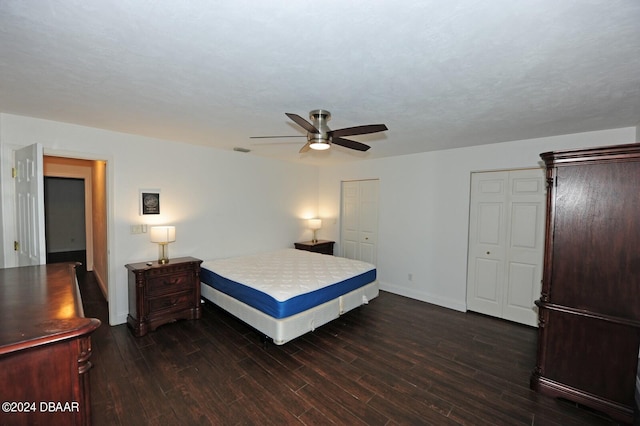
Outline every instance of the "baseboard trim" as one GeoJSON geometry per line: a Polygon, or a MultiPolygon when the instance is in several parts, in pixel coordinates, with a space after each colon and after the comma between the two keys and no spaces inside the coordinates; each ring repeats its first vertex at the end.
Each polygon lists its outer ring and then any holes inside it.
{"type": "Polygon", "coordinates": [[[438,296],[424,292],[405,288],[406,287],[401,287],[385,282],[379,281],[380,289],[386,291],[403,296],[422,301],[458,311],[463,312],[467,311],[466,303],[461,303],[455,300],[438,296]]]}
{"type": "Polygon", "coordinates": [[[99,287],[102,293],[104,298],[108,301],[108,288],[106,284],[101,276],[98,272],[94,270],[93,272],[99,287]]]}

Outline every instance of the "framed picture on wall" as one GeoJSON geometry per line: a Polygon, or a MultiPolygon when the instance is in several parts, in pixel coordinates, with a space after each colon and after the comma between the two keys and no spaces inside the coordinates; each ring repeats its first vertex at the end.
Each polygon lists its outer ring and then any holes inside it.
{"type": "Polygon", "coordinates": [[[160,189],[141,189],[139,198],[140,206],[140,215],[147,215],[160,214],[160,189]]]}

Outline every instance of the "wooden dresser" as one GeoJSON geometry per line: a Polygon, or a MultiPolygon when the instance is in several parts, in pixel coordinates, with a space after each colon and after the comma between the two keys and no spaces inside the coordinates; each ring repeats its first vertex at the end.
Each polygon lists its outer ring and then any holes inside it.
{"type": "Polygon", "coordinates": [[[199,277],[202,260],[191,257],[171,259],[168,264],[159,264],[158,262],[136,263],[125,265],[129,272],[128,277],[129,299],[129,314],[127,318],[127,323],[135,336],[144,336],[149,331],[155,330],[158,326],[181,319],[197,319],[201,318],[200,293],[200,281],[199,277]]]}
{"type": "Polygon", "coordinates": [[[100,320],[84,317],[82,302],[76,280],[74,265],[68,264],[46,265],[0,269],[0,401],[2,405],[0,423],[13,425],[42,424],[91,425],[90,409],[91,405],[89,376],[91,349],[90,334],[100,326],[100,320]]]}
{"type": "Polygon", "coordinates": [[[568,399],[601,411],[620,421],[631,423],[633,419],[635,384],[640,342],[640,143],[589,149],[541,153],[547,168],[546,173],[548,186],[546,236],[543,279],[541,297],[536,303],[539,308],[539,327],[537,363],[531,378],[531,387],[545,394],[568,399]]]}

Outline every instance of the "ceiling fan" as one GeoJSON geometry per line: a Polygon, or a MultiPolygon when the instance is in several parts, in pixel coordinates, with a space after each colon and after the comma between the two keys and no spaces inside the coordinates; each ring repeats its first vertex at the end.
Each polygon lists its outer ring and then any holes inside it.
{"type": "MultiPolygon", "coordinates": [[[[290,113],[285,113],[290,119],[307,131],[307,143],[300,149],[300,153],[306,152],[310,149],[319,150],[327,150],[333,144],[360,151],[367,151],[371,147],[363,143],[344,138],[343,136],[350,136],[374,133],[388,130],[385,124],[364,125],[334,130],[330,129],[327,124],[331,117],[331,112],[324,110],[318,109],[309,112],[310,122],[296,114],[290,113]]],[[[269,138],[294,137],[296,136],[258,136],[250,138],[269,138]]]]}

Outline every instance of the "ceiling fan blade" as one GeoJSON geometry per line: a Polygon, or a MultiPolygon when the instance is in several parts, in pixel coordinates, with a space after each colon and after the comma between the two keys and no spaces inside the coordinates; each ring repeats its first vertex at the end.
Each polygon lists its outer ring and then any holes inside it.
{"type": "Polygon", "coordinates": [[[329,132],[329,134],[335,137],[350,136],[357,135],[374,133],[388,130],[385,124],[374,124],[372,125],[365,125],[346,128],[339,129],[329,132]]]}
{"type": "Polygon", "coordinates": [[[371,148],[368,145],[358,142],[352,140],[346,139],[340,137],[336,137],[334,136],[332,140],[332,143],[343,146],[347,148],[348,148],[360,151],[366,151],[371,148]]]}
{"type": "Polygon", "coordinates": [[[310,123],[299,115],[291,113],[285,113],[288,117],[308,132],[313,133],[319,133],[319,130],[317,129],[310,123]]]}
{"type": "Polygon", "coordinates": [[[306,135],[286,135],[282,136],[251,136],[248,138],[253,139],[257,139],[276,138],[287,138],[302,137],[306,137],[306,135]]]}
{"type": "Polygon", "coordinates": [[[304,153],[310,150],[310,143],[306,143],[300,150],[299,153],[304,153]]]}

